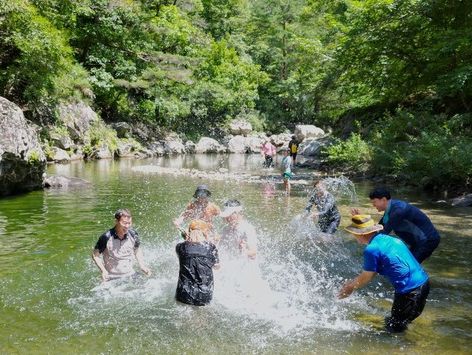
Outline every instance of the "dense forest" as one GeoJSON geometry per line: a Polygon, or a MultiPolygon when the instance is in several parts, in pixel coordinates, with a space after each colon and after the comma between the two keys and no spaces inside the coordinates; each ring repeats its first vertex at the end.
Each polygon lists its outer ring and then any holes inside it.
{"type": "Polygon", "coordinates": [[[338,141],[324,152],[330,164],[355,172],[369,172],[428,188],[457,188],[469,191],[472,183],[472,5],[470,0],[172,0],[10,0],[0,2],[0,94],[20,106],[30,120],[44,126],[57,124],[56,108],[59,102],[79,100],[89,103],[106,122],[139,121],[190,137],[217,134],[219,129],[236,117],[248,120],[256,129],[274,133],[290,129],[299,123],[313,124],[331,130],[338,141]]]}

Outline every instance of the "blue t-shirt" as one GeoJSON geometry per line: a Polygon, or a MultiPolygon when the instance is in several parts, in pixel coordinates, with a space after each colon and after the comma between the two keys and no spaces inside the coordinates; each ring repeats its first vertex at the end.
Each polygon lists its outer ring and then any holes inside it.
{"type": "Polygon", "coordinates": [[[424,284],[428,279],[428,275],[411,253],[405,244],[400,239],[383,234],[376,234],[371,240],[364,250],[364,270],[378,273],[388,278],[397,293],[404,294],[424,284]]]}
{"type": "Polygon", "coordinates": [[[389,203],[388,207],[380,223],[384,226],[383,233],[388,234],[393,230],[397,236],[410,246],[412,249],[416,249],[427,242],[427,240],[435,239],[439,239],[439,234],[428,217],[418,208],[404,201],[391,199],[389,203]]]}

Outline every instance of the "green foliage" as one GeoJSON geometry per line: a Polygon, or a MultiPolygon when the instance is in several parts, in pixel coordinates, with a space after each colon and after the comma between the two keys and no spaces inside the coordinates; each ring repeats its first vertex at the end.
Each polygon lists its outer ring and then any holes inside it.
{"type": "Polygon", "coordinates": [[[373,135],[372,141],[374,154],[372,165],[375,172],[380,175],[388,175],[415,185],[430,188],[442,186],[456,186],[462,184],[470,187],[472,175],[472,137],[472,118],[470,114],[464,115],[456,115],[451,118],[445,115],[432,115],[426,112],[410,112],[402,110],[393,115],[386,115],[382,120],[382,124],[373,135]]]}
{"type": "Polygon", "coordinates": [[[97,121],[94,125],[90,127],[88,134],[88,139],[89,143],[85,145],[84,149],[84,153],[89,156],[95,148],[99,148],[103,146],[107,146],[112,155],[117,151],[118,145],[118,138],[115,130],[112,129],[103,124],[101,121],[97,121]]]}
{"type": "Polygon", "coordinates": [[[336,144],[329,146],[326,151],[328,162],[334,165],[351,171],[352,172],[364,172],[368,170],[372,157],[372,150],[368,143],[357,133],[353,133],[346,141],[340,141],[336,144]]]}

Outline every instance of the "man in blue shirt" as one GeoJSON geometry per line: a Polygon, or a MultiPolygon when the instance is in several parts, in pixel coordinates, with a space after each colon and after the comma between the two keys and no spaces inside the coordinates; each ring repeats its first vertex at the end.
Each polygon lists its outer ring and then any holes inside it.
{"type": "Polygon", "coordinates": [[[411,252],[420,263],[429,257],[439,244],[440,240],[440,236],[429,218],[418,208],[404,201],[391,199],[390,192],[384,188],[377,188],[369,194],[373,206],[380,212],[385,212],[379,223],[383,226],[384,233],[387,234],[393,232],[409,246],[411,252]]]}
{"type": "Polygon", "coordinates": [[[391,332],[401,332],[407,329],[407,325],[419,316],[423,311],[430,288],[428,276],[421,266],[401,240],[384,234],[379,233],[384,227],[379,224],[375,224],[370,215],[354,215],[352,219],[352,224],[345,228],[348,232],[355,235],[358,242],[367,245],[364,251],[364,261],[363,272],[354,279],[346,283],[341,289],[338,295],[340,299],[348,297],[353,291],[366,285],[378,274],[385,276],[395,288],[395,294],[390,317],[385,318],[386,329],[391,332]]]}

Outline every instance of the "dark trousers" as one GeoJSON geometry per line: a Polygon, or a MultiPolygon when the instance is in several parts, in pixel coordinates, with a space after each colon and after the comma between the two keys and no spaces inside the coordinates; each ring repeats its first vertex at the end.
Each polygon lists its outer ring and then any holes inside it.
{"type": "Polygon", "coordinates": [[[440,237],[436,237],[438,238],[429,238],[426,242],[415,248],[411,248],[411,252],[419,263],[421,263],[430,256],[433,252],[438,246],[440,242],[440,237]]]}
{"type": "Polygon", "coordinates": [[[393,305],[391,311],[391,316],[385,319],[385,323],[387,331],[392,332],[401,332],[407,329],[408,324],[418,317],[422,312],[425,306],[426,300],[430,290],[430,285],[428,280],[425,284],[405,294],[395,293],[393,305]]]}
{"type": "Polygon", "coordinates": [[[273,157],[269,155],[265,155],[265,158],[264,167],[267,167],[268,168],[273,166],[273,157]]]}

